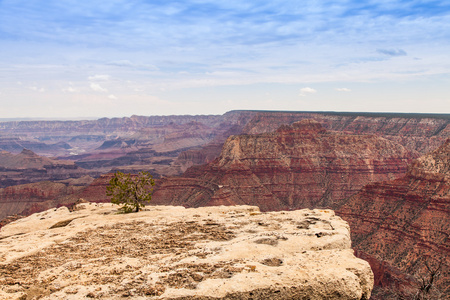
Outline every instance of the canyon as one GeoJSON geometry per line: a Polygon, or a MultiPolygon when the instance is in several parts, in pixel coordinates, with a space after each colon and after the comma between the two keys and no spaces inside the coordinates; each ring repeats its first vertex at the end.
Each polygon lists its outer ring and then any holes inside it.
{"type": "Polygon", "coordinates": [[[19,175],[14,181],[4,181],[0,190],[1,226],[18,218],[54,207],[66,206],[70,208],[80,199],[97,202],[110,202],[104,192],[113,172],[117,170],[134,173],[141,170],[150,171],[157,180],[151,205],[181,205],[187,207],[227,205],[257,205],[261,211],[288,211],[307,208],[330,208],[350,224],[352,240],[356,255],[368,261],[375,274],[375,288],[371,299],[382,299],[394,295],[410,296],[418,291],[421,283],[429,274],[431,269],[439,267],[440,277],[436,279],[433,289],[434,295],[448,295],[448,246],[449,218],[448,140],[450,136],[450,115],[359,113],[232,111],[220,116],[183,116],[118,118],[93,121],[62,121],[10,122],[0,123],[0,148],[14,153],[1,152],[8,158],[18,155],[7,142],[15,139],[40,144],[33,149],[37,155],[75,167],[80,173],[78,178],[55,178],[50,181],[21,184],[19,175]]]}
{"type": "Polygon", "coordinates": [[[128,118],[119,118],[79,121],[30,121],[0,122],[0,150],[19,154],[24,148],[32,151],[39,155],[73,161],[78,166],[90,170],[96,178],[98,174],[121,169],[125,171],[136,172],[144,168],[153,172],[155,177],[181,175],[188,167],[210,162],[219,155],[224,142],[230,135],[265,133],[271,132],[283,125],[288,125],[304,119],[312,119],[317,121],[327,130],[361,134],[374,134],[399,143],[418,155],[427,153],[442,144],[450,136],[449,115],[429,114],[356,113],[321,112],[231,111],[222,115],[196,116],[132,116],[128,118]]]}

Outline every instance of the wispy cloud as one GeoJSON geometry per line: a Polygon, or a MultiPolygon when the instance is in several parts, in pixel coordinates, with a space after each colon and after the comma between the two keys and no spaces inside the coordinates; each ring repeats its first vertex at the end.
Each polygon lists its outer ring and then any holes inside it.
{"type": "Polygon", "coordinates": [[[377,52],[388,56],[405,56],[408,54],[402,49],[377,49],[377,52]]]}
{"type": "MultiPolygon", "coordinates": [[[[322,96],[327,91],[317,84],[329,82],[339,86],[352,82],[371,82],[424,79],[449,73],[450,59],[445,53],[450,53],[450,2],[445,0],[421,1],[370,0],[302,1],[301,5],[296,0],[250,1],[225,1],[203,0],[167,1],[122,0],[106,1],[46,1],[30,0],[0,1],[0,74],[9,74],[0,78],[0,90],[12,89],[29,93],[16,92],[15,96],[30,100],[42,86],[48,91],[58,91],[63,97],[84,95],[108,100],[107,95],[116,95],[118,103],[129,98],[122,96],[129,93],[146,95],[179,92],[179,99],[187,89],[226,86],[239,87],[261,84],[310,85],[319,88],[322,96]],[[67,87],[69,81],[74,82],[73,86],[67,87]],[[23,86],[15,84],[19,80],[23,86]]],[[[313,95],[311,91],[299,91],[300,96],[313,95]]]]}
{"type": "Polygon", "coordinates": [[[112,61],[107,63],[107,65],[122,67],[132,68],[139,69],[143,69],[147,70],[156,71],[160,69],[154,65],[150,64],[142,64],[132,63],[131,61],[127,60],[120,60],[116,61],[112,61]]]}
{"type": "Polygon", "coordinates": [[[351,89],[347,88],[336,88],[337,91],[342,92],[351,92],[351,89]]]}

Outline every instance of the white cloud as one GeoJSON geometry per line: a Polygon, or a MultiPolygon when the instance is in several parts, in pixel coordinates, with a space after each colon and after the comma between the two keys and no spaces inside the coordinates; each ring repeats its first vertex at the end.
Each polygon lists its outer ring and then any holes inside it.
{"type": "Polygon", "coordinates": [[[93,81],[106,81],[110,79],[112,77],[109,75],[92,75],[94,76],[90,76],[89,75],[88,80],[93,81]]]}
{"type": "Polygon", "coordinates": [[[39,88],[35,86],[31,86],[33,87],[30,87],[30,89],[35,91],[43,93],[41,92],[45,92],[45,88],[41,88],[43,87],[39,88]]]}
{"type": "Polygon", "coordinates": [[[115,100],[119,99],[114,95],[112,94],[107,97],[110,99],[115,100]]]}
{"type": "Polygon", "coordinates": [[[108,90],[102,87],[97,83],[91,83],[90,85],[91,89],[97,92],[108,92],[108,90]]]}
{"type": "Polygon", "coordinates": [[[300,92],[299,96],[303,96],[302,97],[307,95],[308,94],[313,94],[317,92],[318,91],[314,89],[309,87],[305,87],[301,89],[300,88],[300,92]]]}
{"type": "Polygon", "coordinates": [[[63,92],[74,93],[77,91],[76,89],[72,87],[68,87],[68,88],[63,89],[63,92]]]}
{"type": "Polygon", "coordinates": [[[337,91],[342,92],[351,92],[351,89],[345,88],[336,88],[337,91]]]}

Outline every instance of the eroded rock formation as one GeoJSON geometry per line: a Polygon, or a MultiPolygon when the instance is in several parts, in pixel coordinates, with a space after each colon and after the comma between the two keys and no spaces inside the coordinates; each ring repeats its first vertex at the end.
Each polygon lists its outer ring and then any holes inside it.
{"type": "Polygon", "coordinates": [[[260,213],[257,207],[246,206],[187,209],[180,207],[149,207],[140,213],[126,214],[117,214],[117,208],[109,204],[82,203],[76,206],[71,214],[66,208],[54,209],[18,220],[3,227],[0,232],[0,299],[28,299],[37,296],[44,296],[48,299],[77,299],[86,298],[119,299],[126,297],[148,299],[369,299],[373,285],[373,275],[368,263],[355,257],[352,250],[348,225],[330,210],[303,210],[287,212],[260,213]]]}
{"type": "Polygon", "coordinates": [[[8,216],[17,214],[22,215],[28,215],[48,209],[52,207],[58,207],[62,205],[68,205],[75,202],[80,197],[76,196],[91,182],[92,178],[89,180],[87,179],[85,184],[80,185],[67,183],[61,183],[48,181],[12,186],[0,189],[0,220],[8,216]]]}
{"type": "Polygon", "coordinates": [[[328,130],[338,131],[356,134],[375,134],[396,142],[401,144],[411,151],[416,151],[422,154],[425,154],[437,148],[450,137],[450,116],[446,114],[439,115],[421,114],[369,113],[345,113],[333,112],[329,113],[297,112],[259,112],[247,123],[243,130],[243,133],[254,134],[274,131],[282,125],[288,125],[304,119],[313,119],[319,122],[328,130]]]}
{"type": "Polygon", "coordinates": [[[304,120],[289,126],[282,126],[276,132],[260,134],[232,136],[226,142],[218,159],[207,165],[193,167],[187,170],[182,177],[166,178],[159,181],[154,191],[154,202],[160,204],[167,203],[194,207],[212,205],[224,205],[247,204],[257,205],[263,210],[278,210],[321,207],[331,207],[335,201],[352,195],[368,182],[392,179],[404,175],[412,154],[402,146],[378,136],[370,135],[353,135],[326,131],[317,121],[304,120]]]}
{"type": "Polygon", "coordinates": [[[366,186],[357,194],[343,201],[342,206],[337,205],[334,207],[343,218],[349,222],[352,229],[352,239],[354,247],[361,252],[361,256],[367,258],[374,267],[376,278],[376,283],[388,289],[402,291],[407,294],[417,289],[423,279],[428,280],[431,273],[429,269],[439,268],[440,276],[435,282],[436,292],[430,299],[435,299],[439,293],[445,298],[450,294],[450,245],[449,241],[450,225],[450,138],[441,147],[427,155],[420,157],[412,163],[405,177],[390,181],[372,183],[366,186]]]}

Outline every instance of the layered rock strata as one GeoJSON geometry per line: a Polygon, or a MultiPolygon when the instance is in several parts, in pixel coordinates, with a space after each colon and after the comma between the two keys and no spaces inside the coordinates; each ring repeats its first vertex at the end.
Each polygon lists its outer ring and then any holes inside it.
{"type": "Polygon", "coordinates": [[[0,189],[0,221],[4,218],[8,216],[17,214],[22,215],[28,215],[48,209],[52,207],[58,207],[62,205],[68,205],[75,202],[79,198],[78,194],[84,190],[85,185],[79,185],[68,183],[61,183],[46,181],[41,182],[12,186],[0,189]]]}
{"type": "Polygon", "coordinates": [[[374,183],[367,185],[358,193],[334,207],[343,218],[349,222],[352,229],[352,239],[354,247],[360,251],[362,256],[370,259],[376,274],[376,283],[387,288],[401,290],[406,293],[417,290],[423,279],[428,281],[433,270],[438,268],[440,275],[434,282],[435,294],[429,298],[437,299],[439,295],[444,298],[450,294],[450,244],[449,240],[450,226],[450,138],[441,147],[427,155],[421,157],[413,162],[405,176],[396,180],[374,183]]]}
{"type": "Polygon", "coordinates": [[[446,114],[416,114],[376,113],[352,113],[326,112],[322,113],[306,112],[259,112],[247,123],[242,133],[255,134],[274,131],[282,125],[288,125],[304,119],[313,119],[319,122],[328,130],[344,132],[356,134],[375,134],[396,142],[401,144],[411,151],[416,151],[422,154],[425,154],[437,148],[450,137],[450,115],[446,114]]]}
{"type": "Polygon", "coordinates": [[[361,187],[370,182],[392,179],[403,175],[412,156],[410,152],[400,145],[380,137],[371,135],[353,135],[326,131],[317,121],[304,120],[289,126],[282,126],[276,132],[263,134],[231,136],[226,142],[219,157],[208,165],[192,167],[186,171],[182,177],[166,178],[159,181],[154,192],[154,202],[160,204],[184,205],[190,207],[213,205],[226,205],[245,204],[258,205],[263,211],[321,207],[331,207],[335,201],[348,197],[358,191],[361,187]]]}
{"type": "Polygon", "coordinates": [[[367,262],[355,257],[352,250],[348,225],[330,210],[303,210],[287,212],[260,213],[257,207],[246,206],[187,209],[180,207],[150,207],[139,213],[117,214],[117,207],[107,204],[82,203],[76,206],[71,214],[66,208],[55,209],[33,215],[9,224],[0,230],[0,299],[30,299],[34,297],[46,299],[77,299],[86,298],[119,299],[129,297],[140,299],[369,299],[373,283],[373,275],[367,262]]]}

